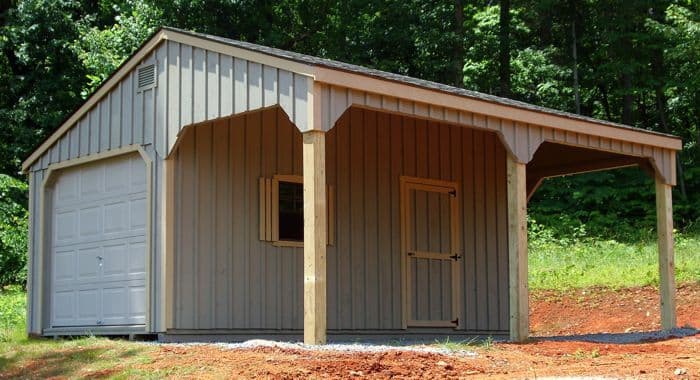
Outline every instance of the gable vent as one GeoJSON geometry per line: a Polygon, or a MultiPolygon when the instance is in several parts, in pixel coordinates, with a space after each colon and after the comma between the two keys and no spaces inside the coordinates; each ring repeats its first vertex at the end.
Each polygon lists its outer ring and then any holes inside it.
{"type": "Polygon", "coordinates": [[[138,66],[137,73],[137,92],[139,92],[156,87],[156,64],[154,63],[138,66]]]}

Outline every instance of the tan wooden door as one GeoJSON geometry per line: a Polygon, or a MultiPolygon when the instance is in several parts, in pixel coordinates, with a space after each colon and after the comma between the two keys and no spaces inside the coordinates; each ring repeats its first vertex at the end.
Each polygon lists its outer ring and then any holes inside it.
{"type": "Polygon", "coordinates": [[[401,177],[402,240],[405,286],[404,290],[405,314],[404,320],[406,327],[459,327],[460,268],[462,257],[460,250],[459,227],[459,192],[458,185],[452,182],[410,177],[401,177]]]}

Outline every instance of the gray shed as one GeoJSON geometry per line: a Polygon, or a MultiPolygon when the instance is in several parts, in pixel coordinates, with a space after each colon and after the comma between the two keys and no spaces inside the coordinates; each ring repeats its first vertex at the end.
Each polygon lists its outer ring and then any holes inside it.
{"type": "Polygon", "coordinates": [[[380,71],[208,35],[162,27],[22,164],[30,182],[30,222],[28,332],[33,335],[106,334],[160,334],[165,340],[217,334],[223,339],[256,335],[298,336],[303,333],[306,343],[325,343],[327,334],[346,336],[446,335],[503,334],[518,342],[528,336],[526,201],[545,177],[638,165],[656,179],[663,327],[675,327],[671,188],[675,183],[675,155],[682,145],[678,138],[380,71]]]}

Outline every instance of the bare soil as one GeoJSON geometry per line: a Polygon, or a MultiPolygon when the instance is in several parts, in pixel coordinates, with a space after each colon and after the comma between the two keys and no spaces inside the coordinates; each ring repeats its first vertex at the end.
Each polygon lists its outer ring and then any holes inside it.
{"type": "MultiPolygon", "coordinates": [[[[477,353],[476,357],[400,351],[390,351],[379,353],[348,353],[333,351],[315,351],[266,347],[232,350],[210,345],[198,346],[163,345],[153,353],[151,362],[140,366],[139,370],[162,372],[180,368],[172,372],[174,377],[211,378],[413,378],[451,378],[476,377],[511,378],[533,378],[545,376],[594,376],[622,378],[664,378],[683,379],[700,378],[700,335],[632,343],[609,343],[620,338],[633,337],[641,331],[657,330],[660,326],[659,317],[658,292],[652,287],[617,290],[589,289],[565,293],[539,292],[532,296],[530,306],[531,334],[536,337],[526,344],[495,343],[464,347],[477,353]],[[598,343],[583,341],[581,334],[608,333],[609,342],[598,343]],[[569,335],[565,340],[543,337],[569,335]]],[[[700,328],[700,283],[681,286],[678,291],[678,325],[700,328]]]]}

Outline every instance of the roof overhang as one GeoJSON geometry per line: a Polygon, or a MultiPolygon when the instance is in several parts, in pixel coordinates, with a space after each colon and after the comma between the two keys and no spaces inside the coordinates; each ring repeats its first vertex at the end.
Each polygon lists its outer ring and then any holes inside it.
{"type": "Polygon", "coordinates": [[[429,86],[419,85],[400,80],[405,77],[394,76],[398,79],[373,75],[374,71],[361,72],[351,65],[343,66],[337,63],[317,59],[312,62],[305,62],[290,55],[278,54],[276,49],[258,50],[251,48],[252,44],[238,44],[226,43],[226,40],[204,35],[167,28],[161,28],[150,38],[128,59],[75,111],[44,141],[22,162],[22,169],[25,173],[51,146],[73,126],[114,87],[137,66],[162,42],[168,40],[257,62],[311,77],[318,82],[449,108],[479,113],[483,115],[509,119],[518,122],[552,128],[558,130],[581,133],[673,150],[680,150],[682,146],[681,140],[676,137],[589,118],[541,108],[490,96],[478,97],[453,93],[429,86]]]}

